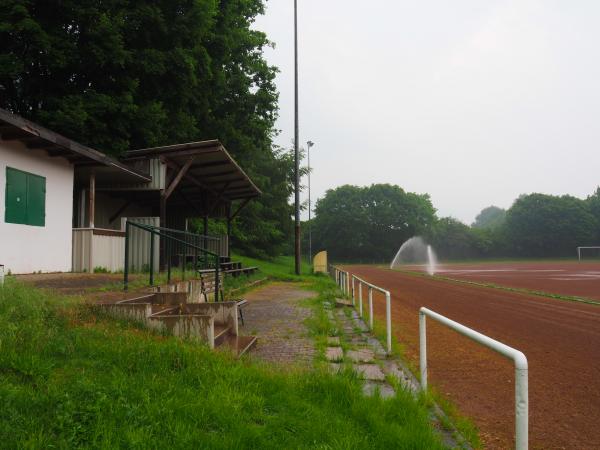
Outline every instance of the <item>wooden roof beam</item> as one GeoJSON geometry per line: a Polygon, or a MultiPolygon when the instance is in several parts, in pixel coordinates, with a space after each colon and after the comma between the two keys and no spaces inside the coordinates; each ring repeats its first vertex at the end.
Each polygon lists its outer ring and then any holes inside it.
{"type": "MultiPolygon", "coordinates": [[[[211,187],[201,182],[194,177],[187,173],[183,175],[185,179],[198,187],[204,190],[206,190],[217,196],[220,194],[216,191],[211,187]]],[[[165,159],[165,163],[170,167],[176,170],[181,170],[181,168],[178,164],[173,161],[169,159],[165,159]]]]}
{"type": "Polygon", "coordinates": [[[195,159],[194,155],[188,159],[184,165],[178,172],[174,179],[169,185],[164,194],[166,199],[168,199],[180,182],[183,177],[185,176],[195,159]]]}

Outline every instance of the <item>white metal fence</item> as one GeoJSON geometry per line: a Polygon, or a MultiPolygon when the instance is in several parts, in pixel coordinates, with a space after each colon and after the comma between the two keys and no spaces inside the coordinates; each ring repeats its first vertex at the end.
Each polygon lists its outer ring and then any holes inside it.
{"type": "Polygon", "coordinates": [[[340,269],[334,266],[332,267],[334,279],[344,294],[351,297],[354,306],[356,306],[356,292],[355,287],[358,282],[358,300],[359,316],[363,319],[363,303],[362,296],[363,284],[368,289],[368,303],[369,329],[373,330],[374,326],[373,319],[373,291],[378,291],[385,295],[386,303],[386,335],[387,353],[391,355],[392,349],[391,309],[391,296],[390,292],[372,284],[346,271],[340,269]]]}
{"type": "Polygon", "coordinates": [[[528,364],[527,359],[523,353],[517,350],[454,321],[445,317],[426,308],[422,307],[419,312],[420,354],[420,362],[421,384],[423,390],[427,390],[427,351],[426,328],[426,317],[428,316],[467,337],[495,351],[508,358],[513,360],[515,367],[515,445],[517,450],[526,450],[528,446],[528,364]]]}
{"type": "MultiPolygon", "coordinates": [[[[528,450],[528,420],[529,412],[528,389],[528,360],[522,352],[493,339],[422,306],[419,311],[420,372],[421,376],[421,385],[423,390],[427,390],[427,354],[426,321],[427,316],[471,339],[491,349],[512,360],[515,366],[515,446],[517,450],[528,450]]],[[[330,271],[338,286],[346,296],[350,296],[355,307],[358,300],[359,316],[363,318],[363,285],[368,289],[369,326],[373,330],[373,291],[384,293],[386,300],[386,315],[387,353],[391,354],[391,295],[389,291],[374,285],[344,270],[331,266],[330,271]],[[358,299],[356,293],[356,286],[358,282],[358,299]]]]}

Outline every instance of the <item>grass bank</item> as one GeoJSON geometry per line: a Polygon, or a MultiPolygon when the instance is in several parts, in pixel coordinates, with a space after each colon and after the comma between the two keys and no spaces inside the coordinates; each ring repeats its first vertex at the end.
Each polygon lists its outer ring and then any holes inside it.
{"type": "MultiPolygon", "coordinates": [[[[210,351],[203,346],[156,334],[128,322],[109,319],[97,314],[78,297],[63,297],[33,288],[9,277],[0,292],[0,397],[3,401],[0,417],[1,446],[9,448],[89,447],[166,448],[345,448],[376,448],[434,449],[443,447],[428,421],[426,409],[409,395],[401,392],[394,399],[363,398],[360,380],[348,374],[336,376],[318,370],[309,372],[267,365],[248,358],[236,362],[230,355],[210,351]]],[[[293,278],[318,287],[331,283],[324,277],[296,276],[288,274],[289,268],[282,259],[283,268],[279,262],[259,264],[264,273],[274,278],[293,278]]]]}

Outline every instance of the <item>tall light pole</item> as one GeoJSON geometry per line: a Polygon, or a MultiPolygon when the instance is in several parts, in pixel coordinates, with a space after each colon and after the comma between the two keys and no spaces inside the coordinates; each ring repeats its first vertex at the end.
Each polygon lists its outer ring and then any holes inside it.
{"type": "Polygon", "coordinates": [[[295,131],[294,138],[295,160],[295,271],[296,275],[300,275],[301,271],[301,257],[300,228],[300,214],[299,171],[299,129],[298,106],[298,40],[297,31],[298,27],[297,6],[297,0],[294,0],[294,35],[295,79],[295,131]]]}
{"type": "Polygon", "coordinates": [[[308,141],[307,144],[308,171],[308,217],[309,223],[308,221],[309,231],[309,264],[313,263],[312,262],[312,244],[311,225],[312,227],[311,220],[311,177],[310,154],[310,148],[315,145],[312,141],[308,141]]]}

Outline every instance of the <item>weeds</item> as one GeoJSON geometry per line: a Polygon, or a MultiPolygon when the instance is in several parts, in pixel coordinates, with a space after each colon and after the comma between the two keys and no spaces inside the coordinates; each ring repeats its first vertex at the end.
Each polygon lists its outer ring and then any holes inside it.
{"type": "MultiPolygon", "coordinates": [[[[423,405],[401,392],[394,399],[364,398],[359,381],[348,372],[334,377],[325,371],[303,371],[266,365],[252,360],[236,361],[229,355],[209,351],[206,347],[170,337],[162,337],[124,321],[116,321],[94,314],[92,309],[81,305],[82,298],[56,296],[8,278],[0,294],[0,397],[3,401],[0,417],[1,445],[10,448],[126,447],[131,448],[309,448],[434,449],[443,447],[428,421],[427,412],[423,405]]],[[[331,325],[319,315],[311,329],[320,336],[329,333],[331,325]]],[[[321,299],[331,295],[331,284],[319,280],[315,283],[321,299]]]]}

